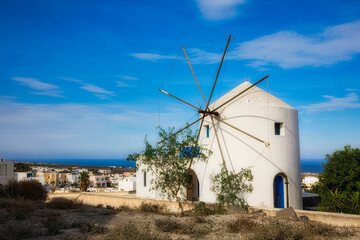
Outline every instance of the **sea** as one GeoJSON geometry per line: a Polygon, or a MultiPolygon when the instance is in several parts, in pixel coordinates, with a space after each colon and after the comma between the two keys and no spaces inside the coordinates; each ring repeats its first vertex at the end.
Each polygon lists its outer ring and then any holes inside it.
{"type": "MultiPolygon", "coordinates": [[[[125,159],[14,159],[14,161],[19,162],[41,163],[54,164],[74,165],[87,166],[107,167],[112,166],[129,168],[127,167],[136,168],[136,163],[132,161],[128,161],[125,159]]],[[[321,163],[323,162],[326,163],[326,159],[301,159],[301,171],[303,172],[322,173],[324,167],[321,163]]]]}

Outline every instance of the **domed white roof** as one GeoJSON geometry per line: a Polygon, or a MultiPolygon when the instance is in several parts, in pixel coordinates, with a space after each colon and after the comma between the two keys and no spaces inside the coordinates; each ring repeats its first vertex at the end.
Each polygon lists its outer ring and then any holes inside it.
{"type": "MultiPolygon", "coordinates": [[[[221,108],[223,108],[232,104],[237,103],[235,104],[250,103],[255,104],[259,106],[263,106],[265,105],[271,107],[279,107],[295,109],[287,104],[285,102],[254,85],[253,87],[233,100],[226,104],[221,108]]],[[[210,105],[210,109],[214,109],[221,105],[227,101],[243,91],[254,84],[249,83],[250,82],[246,81],[239,85],[221,97],[210,105]]]]}

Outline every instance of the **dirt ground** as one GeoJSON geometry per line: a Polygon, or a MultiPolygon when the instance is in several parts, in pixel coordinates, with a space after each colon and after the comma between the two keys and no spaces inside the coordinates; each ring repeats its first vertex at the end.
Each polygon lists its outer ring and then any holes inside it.
{"type": "Polygon", "coordinates": [[[286,220],[280,220],[266,216],[263,212],[253,213],[243,213],[201,216],[194,213],[188,213],[182,217],[166,213],[146,212],[139,210],[131,210],[126,208],[118,209],[108,209],[101,206],[96,207],[83,205],[66,199],[53,204],[49,203],[8,200],[0,200],[0,239],[8,240],[15,239],[91,239],[95,240],[106,239],[212,239],[321,239],[360,239],[360,228],[335,227],[307,220],[298,221],[286,220]]]}

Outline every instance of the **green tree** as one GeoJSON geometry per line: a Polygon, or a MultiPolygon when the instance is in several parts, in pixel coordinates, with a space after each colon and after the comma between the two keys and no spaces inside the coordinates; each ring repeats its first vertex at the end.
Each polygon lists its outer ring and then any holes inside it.
{"type": "Polygon", "coordinates": [[[83,172],[80,173],[80,186],[82,191],[87,191],[87,189],[90,184],[89,178],[89,174],[88,173],[83,171],[83,172]]]}
{"type": "Polygon", "coordinates": [[[167,131],[159,127],[158,136],[159,134],[160,139],[168,139],[153,146],[149,142],[146,136],[145,141],[145,150],[140,154],[135,154],[129,155],[128,160],[137,160],[137,167],[140,165],[145,165],[147,169],[151,171],[155,177],[155,178],[151,180],[151,189],[154,190],[159,191],[163,197],[165,197],[169,200],[176,200],[182,215],[183,213],[183,204],[186,200],[186,188],[191,184],[188,172],[190,168],[190,164],[201,161],[206,161],[210,152],[202,147],[198,145],[196,136],[189,128],[179,133],[174,135],[174,128],[169,128],[167,131]]]}
{"type": "Polygon", "coordinates": [[[32,171],[31,166],[30,168],[29,164],[23,163],[15,163],[14,166],[14,171],[17,172],[25,172],[32,171]]]}
{"type": "Polygon", "coordinates": [[[242,169],[237,173],[233,171],[227,171],[224,165],[220,172],[212,178],[213,184],[211,190],[216,194],[218,203],[222,206],[228,206],[233,205],[241,207],[248,210],[248,204],[244,199],[239,196],[246,192],[252,192],[253,188],[251,183],[253,180],[253,176],[250,168],[242,169]]]}
{"type": "Polygon", "coordinates": [[[320,210],[335,212],[354,213],[359,215],[359,195],[356,193],[360,192],[360,149],[356,148],[351,148],[351,145],[346,145],[343,150],[336,150],[334,153],[326,155],[327,163],[323,163],[324,167],[324,171],[319,177],[319,182],[317,191],[321,197],[320,210]]]}
{"type": "Polygon", "coordinates": [[[343,150],[336,150],[334,153],[326,155],[327,162],[322,164],[324,165],[324,169],[323,173],[319,177],[320,193],[327,192],[327,189],[334,192],[336,189],[340,192],[349,194],[356,191],[360,191],[360,149],[356,148],[351,148],[351,145],[346,145],[343,150]]]}

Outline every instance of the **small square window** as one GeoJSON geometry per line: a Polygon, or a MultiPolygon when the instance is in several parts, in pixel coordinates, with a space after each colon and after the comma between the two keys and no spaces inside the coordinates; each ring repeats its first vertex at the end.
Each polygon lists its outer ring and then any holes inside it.
{"type": "Polygon", "coordinates": [[[284,129],[284,124],[282,123],[276,122],[274,126],[275,128],[275,135],[284,135],[284,131],[283,127],[284,129]]]}

